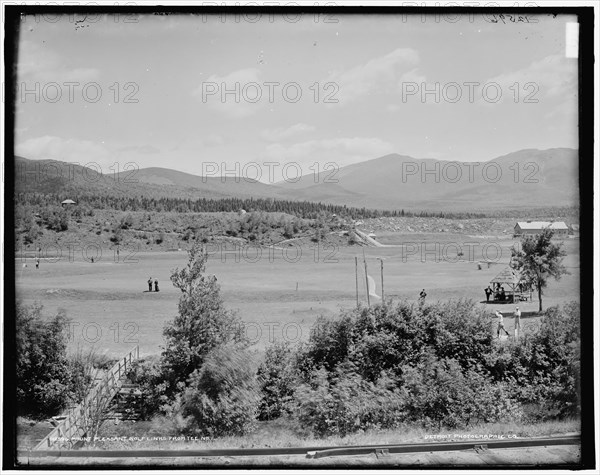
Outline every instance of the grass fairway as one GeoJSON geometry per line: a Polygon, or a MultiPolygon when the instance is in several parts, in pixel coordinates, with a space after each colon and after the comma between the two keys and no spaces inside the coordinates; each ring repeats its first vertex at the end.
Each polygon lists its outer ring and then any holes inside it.
{"type": "MultiPolygon", "coordinates": [[[[66,257],[56,262],[42,261],[38,271],[30,258],[25,269],[21,258],[16,259],[16,278],[17,298],[29,304],[36,301],[42,303],[47,314],[62,308],[73,321],[71,349],[95,347],[98,353],[117,358],[139,343],[141,355],[157,354],[163,342],[162,331],[164,324],[176,314],[179,291],[171,285],[169,278],[172,268],[186,266],[187,252],[138,253],[134,257],[138,262],[114,262],[112,252],[106,251],[103,258],[93,264],[85,261],[76,253],[71,263],[66,257]],[[160,292],[148,292],[147,281],[150,276],[159,280],[160,292]]],[[[261,350],[271,341],[285,338],[293,342],[307,339],[311,328],[319,315],[336,315],[341,308],[352,308],[355,304],[355,256],[359,257],[359,289],[361,302],[366,303],[363,256],[363,248],[354,246],[334,249],[289,247],[286,251],[248,248],[240,252],[225,253],[213,252],[206,271],[217,276],[226,305],[237,312],[247,324],[247,334],[261,350]]],[[[428,302],[468,297],[486,306],[483,288],[509,262],[512,239],[488,240],[464,236],[461,240],[440,235],[438,241],[403,237],[396,245],[393,236],[386,236],[387,247],[364,249],[369,273],[377,283],[376,293],[381,296],[380,257],[384,263],[385,298],[416,300],[421,289],[426,288],[428,302]],[[493,263],[478,270],[478,262],[487,255],[493,263]],[[464,255],[458,259],[457,250],[462,250],[464,255]]],[[[544,297],[544,308],[579,298],[579,242],[573,239],[564,241],[568,255],[564,262],[571,274],[558,281],[551,281],[544,297]]],[[[534,292],[533,301],[520,303],[524,322],[538,309],[537,297],[534,292]]],[[[513,315],[514,305],[488,305],[491,310],[498,308],[507,316],[513,315]]],[[[512,331],[512,319],[508,318],[505,325],[512,331]]],[[[371,297],[371,304],[381,300],[371,297]]]]}

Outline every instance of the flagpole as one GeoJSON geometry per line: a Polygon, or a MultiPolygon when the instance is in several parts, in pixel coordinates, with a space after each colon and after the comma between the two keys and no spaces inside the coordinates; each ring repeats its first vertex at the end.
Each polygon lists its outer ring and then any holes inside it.
{"type": "Polygon", "coordinates": [[[381,295],[382,305],[384,302],[384,280],[383,265],[383,261],[380,257],[381,269],[381,295]]]}
{"type": "Polygon", "coordinates": [[[359,307],[359,303],[358,276],[358,259],[356,255],[355,257],[355,275],[356,295],[356,302],[357,308],[359,307]]]}
{"type": "Polygon", "coordinates": [[[367,301],[369,308],[370,306],[370,298],[369,291],[368,272],[366,260],[364,253],[364,247],[363,249],[363,258],[365,269],[366,289],[367,297],[367,301]]]}

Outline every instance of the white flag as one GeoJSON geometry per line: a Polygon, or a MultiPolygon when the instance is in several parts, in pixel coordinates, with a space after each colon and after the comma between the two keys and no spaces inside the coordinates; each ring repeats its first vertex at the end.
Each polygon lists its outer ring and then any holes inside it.
{"type": "Polygon", "coordinates": [[[376,284],[374,279],[369,275],[367,275],[368,287],[368,291],[369,295],[378,298],[382,298],[375,293],[376,288],[376,284]]]}

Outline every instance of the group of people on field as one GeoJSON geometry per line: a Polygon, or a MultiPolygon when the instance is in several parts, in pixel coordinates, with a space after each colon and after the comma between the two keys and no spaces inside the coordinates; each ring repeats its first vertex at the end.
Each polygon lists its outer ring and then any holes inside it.
{"type": "Polygon", "coordinates": [[[154,281],[154,290],[155,292],[159,292],[159,289],[158,280],[156,279],[155,278],[153,282],[152,276],[151,278],[150,276],[147,282],[148,284],[148,292],[152,292],[152,285],[154,281]]]}
{"type": "Polygon", "coordinates": [[[486,302],[490,303],[489,302],[492,295],[494,301],[505,301],[507,298],[506,293],[504,287],[499,284],[495,284],[495,288],[493,291],[489,286],[484,289],[486,296],[486,302]]]}

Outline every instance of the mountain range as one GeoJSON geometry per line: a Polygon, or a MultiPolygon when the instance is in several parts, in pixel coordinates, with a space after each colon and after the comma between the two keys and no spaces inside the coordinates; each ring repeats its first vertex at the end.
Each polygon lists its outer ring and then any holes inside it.
{"type": "Polygon", "coordinates": [[[111,174],[99,174],[95,170],[54,160],[31,160],[15,156],[15,184],[17,192],[70,193],[74,195],[110,193],[114,196],[134,196],[219,199],[228,197],[303,200],[376,209],[401,209],[475,211],[479,210],[516,209],[555,206],[577,206],[579,198],[579,150],[564,148],[556,148],[546,150],[528,149],[508,154],[489,161],[475,162],[451,162],[432,159],[418,159],[397,154],[392,154],[313,175],[306,175],[296,182],[286,181],[268,184],[242,177],[203,177],[166,168],[151,167],[111,174]]]}

